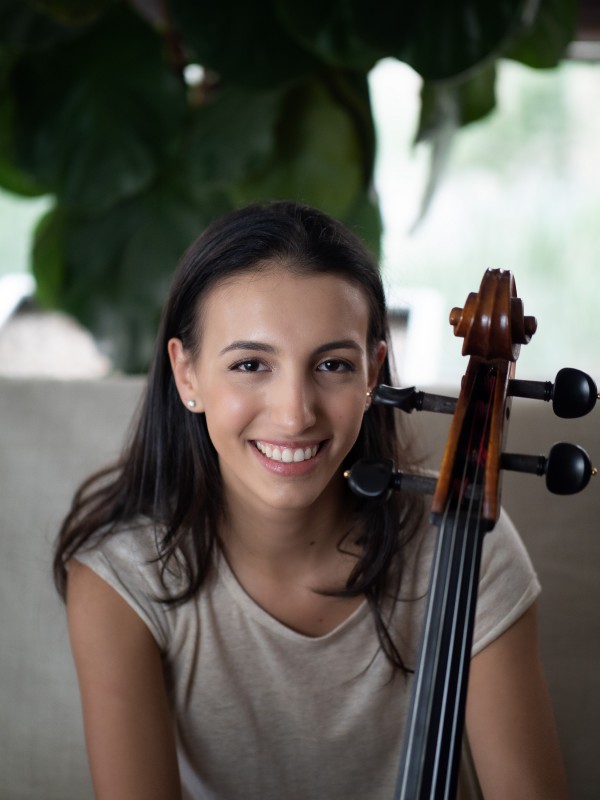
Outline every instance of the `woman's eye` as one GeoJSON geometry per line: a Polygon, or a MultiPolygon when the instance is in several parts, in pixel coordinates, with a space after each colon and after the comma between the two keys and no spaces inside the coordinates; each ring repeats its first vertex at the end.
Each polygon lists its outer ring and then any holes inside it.
{"type": "Polygon", "coordinates": [[[238,362],[230,367],[231,371],[250,372],[256,372],[265,370],[266,366],[258,359],[248,359],[243,361],[238,362]]]}
{"type": "Polygon", "coordinates": [[[342,359],[327,359],[319,364],[317,368],[319,371],[330,372],[344,372],[353,371],[352,365],[348,362],[342,359]]]}

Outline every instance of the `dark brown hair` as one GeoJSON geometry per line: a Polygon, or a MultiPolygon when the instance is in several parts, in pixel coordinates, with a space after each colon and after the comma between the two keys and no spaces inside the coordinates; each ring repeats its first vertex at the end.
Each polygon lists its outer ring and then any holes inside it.
{"type": "MultiPolygon", "coordinates": [[[[59,534],[54,561],[55,584],[63,599],[66,594],[66,563],[94,537],[109,535],[119,526],[136,524],[141,516],[154,522],[162,576],[174,563],[184,579],[181,591],[164,599],[169,603],[184,603],[199,591],[210,567],[213,550],[218,546],[218,525],[222,511],[222,486],[216,453],[210,439],[203,414],[189,414],[183,406],[175,387],[166,344],[174,336],[192,353],[197,352],[201,302],[209,290],[219,282],[273,260],[298,273],[335,273],[361,288],[370,306],[368,346],[373,351],[380,340],[389,341],[385,297],[378,267],[363,243],[345,226],[319,211],[296,203],[283,201],[248,207],[226,215],[207,228],[185,253],[176,272],[161,322],[145,395],[132,435],[118,463],[89,478],[77,492],[59,534]]],[[[403,662],[383,620],[383,604],[390,590],[396,598],[399,590],[402,545],[414,531],[420,518],[416,500],[397,492],[384,504],[360,503],[349,494],[349,502],[356,503],[363,522],[362,552],[341,595],[366,595],[374,613],[380,641],[391,662],[403,669],[403,662]],[[389,585],[393,573],[394,587],[389,585]]],[[[387,458],[399,465],[405,460],[406,442],[401,441],[395,411],[383,406],[374,406],[365,414],[358,439],[343,464],[344,469],[360,458],[387,458]]],[[[392,383],[389,360],[386,356],[378,377],[378,383],[392,383]]]]}

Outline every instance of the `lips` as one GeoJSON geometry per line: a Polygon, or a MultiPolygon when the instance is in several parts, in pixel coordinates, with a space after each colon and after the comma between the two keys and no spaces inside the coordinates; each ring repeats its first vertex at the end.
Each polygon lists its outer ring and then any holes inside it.
{"type": "Polygon", "coordinates": [[[319,449],[319,444],[285,446],[280,444],[276,444],[255,440],[255,447],[267,458],[273,461],[285,463],[298,463],[310,460],[315,457],[319,449]]]}

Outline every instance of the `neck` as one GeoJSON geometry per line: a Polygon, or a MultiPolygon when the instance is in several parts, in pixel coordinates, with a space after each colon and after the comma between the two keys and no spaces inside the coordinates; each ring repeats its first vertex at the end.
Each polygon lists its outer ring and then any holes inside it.
{"type": "Polygon", "coordinates": [[[228,502],[221,529],[221,539],[224,551],[232,566],[241,562],[286,580],[288,576],[319,571],[323,564],[339,556],[339,544],[350,531],[343,550],[355,551],[352,531],[355,515],[341,492],[337,492],[334,498],[322,498],[310,507],[302,509],[269,509],[265,511],[228,502]]]}

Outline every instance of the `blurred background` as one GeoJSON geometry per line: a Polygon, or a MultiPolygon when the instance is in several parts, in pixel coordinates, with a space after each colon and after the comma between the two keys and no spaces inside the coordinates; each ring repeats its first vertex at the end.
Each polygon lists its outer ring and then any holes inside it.
{"type": "Polygon", "coordinates": [[[133,2],[54,0],[32,3],[1,0],[0,17],[0,373],[98,377],[115,372],[145,372],[161,305],[179,254],[215,215],[251,200],[290,196],[316,205],[350,223],[379,255],[393,315],[399,380],[405,384],[455,384],[465,366],[447,314],[477,288],[486,267],[511,269],[527,313],[538,317],[538,333],[520,355],[519,375],[552,380],[559,367],[576,366],[600,378],[600,350],[596,321],[600,284],[598,233],[600,229],[600,14],[596,2],[546,0],[488,3],[464,0],[450,13],[440,1],[409,11],[410,4],[383,5],[376,16],[363,1],[293,4],[284,0],[224,3],[220,13],[204,2],[137,0],[133,2]]]}
{"type": "Polygon", "coordinates": [[[600,114],[600,43],[585,50],[591,60],[568,59],[553,71],[534,70],[506,60],[498,69],[498,109],[487,118],[464,129],[454,140],[446,172],[423,219],[413,228],[419,213],[418,203],[429,166],[429,155],[418,147],[412,150],[407,135],[417,114],[418,77],[404,65],[387,60],[376,66],[371,77],[379,140],[376,180],[383,215],[382,264],[392,297],[403,299],[416,317],[402,371],[405,382],[455,382],[462,371],[461,341],[454,338],[447,317],[453,305],[462,306],[469,291],[476,291],[485,268],[511,269],[527,313],[538,317],[538,330],[529,345],[521,349],[518,372],[536,379],[551,379],[562,365],[577,367],[600,377],[600,331],[598,325],[598,305],[600,298],[600,114]],[[407,104],[392,105],[388,101],[401,85],[407,104]]]}

